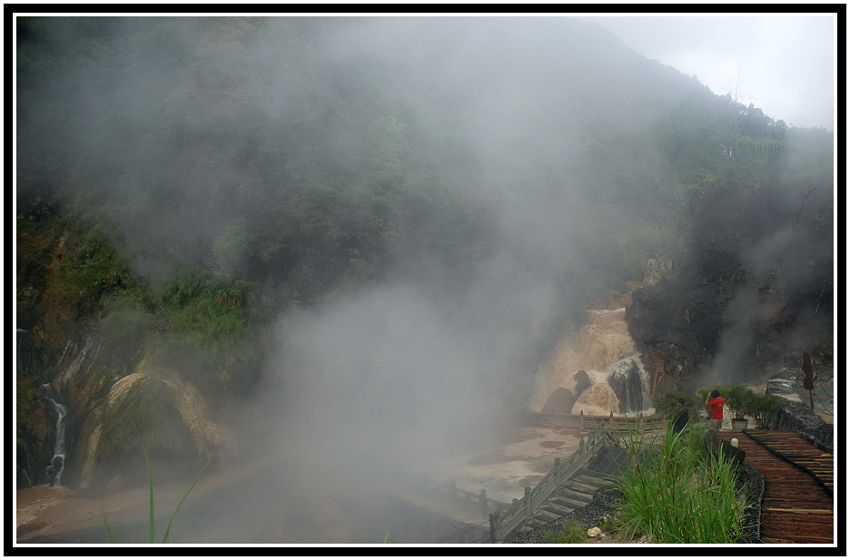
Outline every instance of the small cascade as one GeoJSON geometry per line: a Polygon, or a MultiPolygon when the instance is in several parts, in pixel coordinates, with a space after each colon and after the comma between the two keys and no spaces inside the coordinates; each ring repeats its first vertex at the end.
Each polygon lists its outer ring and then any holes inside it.
{"type": "Polygon", "coordinates": [[[551,413],[584,414],[596,415],[648,413],[652,411],[647,378],[640,356],[625,320],[625,307],[617,307],[610,309],[586,310],[584,324],[566,333],[555,350],[549,363],[538,372],[535,393],[530,404],[532,409],[551,413]]]}
{"type": "Polygon", "coordinates": [[[65,419],[67,414],[67,410],[66,406],[58,402],[51,396],[52,390],[50,384],[45,384],[41,386],[46,391],[46,399],[52,403],[57,414],[56,433],[54,448],[54,454],[50,464],[46,467],[46,471],[48,480],[48,485],[53,488],[61,487],[61,476],[64,470],[65,460],[66,456],[65,449],[65,419]]]}

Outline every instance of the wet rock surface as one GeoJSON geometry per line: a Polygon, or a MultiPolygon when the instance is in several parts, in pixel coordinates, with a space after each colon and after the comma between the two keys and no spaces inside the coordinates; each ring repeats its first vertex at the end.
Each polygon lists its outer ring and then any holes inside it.
{"type": "MultiPolygon", "coordinates": [[[[626,309],[625,317],[630,333],[641,347],[653,349],[663,357],[667,368],[682,366],[681,373],[686,376],[699,364],[707,361],[715,350],[721,329],[721,315],[718,311],[725,302],[725,296],[719,286],[708,284],[700,284],[684,278],[675,278],[633,291],[631,305],[626,309]]],[[[651,370],[645,354],[643,363],[651,370]]]]}
{"type": "Polygon", "coordinates": [[[609,378],[608,383],[620,401],[620,408],[619,412],[623,413],[628,412],[635,412],[643,410],[647,407],[644,401],[643,386],[644,386],[639,365],[636,360],[632,358],[628,358],[619,362],[615,365],[609,378]]]}
{"type": "Polygon", "coordinates": [[[764,492],[765,485],[763,475],[756,470],[749,466],[745,465],[739,470],[739,479],[745,490],[747,505],[744,512],[744,518],[742,522],[742,534],[738,541],[741,543],[756,543],[761,542],[760,537],[761,503],[764,492]]]}
{"type": "Polygon", "coordinates": [[[767,393],[772,394],[780,398],[780,411],[777,429],[793,431],[800,433],[815,445],[829,452],[833,452],[833,425],[826,422],[812,411],[809,405],[802,403],[796,388],[800,384],[798,372],[785,367],[767,381],[767,393]]]}

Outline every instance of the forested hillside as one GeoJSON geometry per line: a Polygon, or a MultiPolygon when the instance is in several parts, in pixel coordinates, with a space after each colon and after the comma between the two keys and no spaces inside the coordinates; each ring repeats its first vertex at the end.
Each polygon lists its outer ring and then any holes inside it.
{"type": "MultiPolygon", "coordinates": [[[[210,459],[230,447],[235,426],[210,412],[235,409],[268,390],[279,320],[383,287],[414,286],[428,304],[416,305],[416,321],[426,321],[431,311],[467,337],[462,344],[489,377],[475,377],[469,385],[492,385],[501,402],[522,403],[536,367],[570,320],[594,301],[644,278],[648,258],[671,258],[675,274],[664,283],[635,294],[634,334],[671,378],[699,374],[726,357],[722,367],[740,370],[787,352],[813,349],[825,360],[831,356],[833,291],[833,133],[791,128],[758,109],[712,93],[697,81],[629,50],[612,35],[588,23],[564,18],[553,20],[262,18],[20,18],[17,35],[17,325],[23,331],[17,372],[19,485],[39,484],[51,455],[51,420],[38,386],[48,382],[69,405],[68,484],[104,479],[133,449],[133,429],[152,434],[154,453],[210,459]],[[121,393],[116,382],[135,371],[147,381],[121,393]],[[184,431],[165,429],[182,419],[184,431]]],[[[439,338],[430,353],[451,356],[439,338]]],[[[349,346],[331,338],[326,353],[349,346]]],[[[434,373],[450,387],[452,377],[434,373]]]]}

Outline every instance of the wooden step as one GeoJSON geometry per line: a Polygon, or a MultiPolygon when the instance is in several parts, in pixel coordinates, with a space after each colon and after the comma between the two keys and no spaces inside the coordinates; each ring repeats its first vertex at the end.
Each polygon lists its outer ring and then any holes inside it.
{"type": "Polygon", "coordinates": [[[541,522],[546,523],[559,519],[561,515],[552,513],[547,511],[539,510],[534,513],[533,517],[541,522]]]}
{"type": "Polygon", "coordinates": [[[586,506],[589,502],[580,501],[569,498],[563,497],[560,495],[556,495],[550,498],[550,500],[553,503],[566,508],[570,508],[571,511],[582,507],[586,506]]]}
{"type": "Polygon", "coordinates": [[[614,482],[600,477],[588,474],[582,470],[573,480],[595,487],[594,490],[603,487],[612,485],[614,482]]]}
{"type": "Polygon", "coordinates": [[[574,510],[573,509],[564,507],[560,507],[552,503],[547,503],[542,506],[541,510],[551,513],[559,517],[562,517],[574,510]]]}
{"type": "Polygon", "coordinates": [[[559,489],[557,492],[560,495],[572,499],[589,503],[593,500],[593,494],[591,493],[581,491],[574,489],[570,484],[559,489]]]}

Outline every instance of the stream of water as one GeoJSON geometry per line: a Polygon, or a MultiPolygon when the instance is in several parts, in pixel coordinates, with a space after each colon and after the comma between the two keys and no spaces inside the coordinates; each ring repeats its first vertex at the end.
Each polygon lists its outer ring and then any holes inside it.
{"type": "Polygon", "coordinates": [[[57,419],[55,431],[56,432],[54,448],[54,453],[50,463],[46,468],[49,487],[61,487],[61,476],[64,470],[66,456],[65,445],[65,419],[67,414],[67,410],[66,406],[60,403],[50,396],[51,392],[51,387],[48,383],[41,386],[47,394],[47,398],[52,404],[57,414],[57,419]]]}

